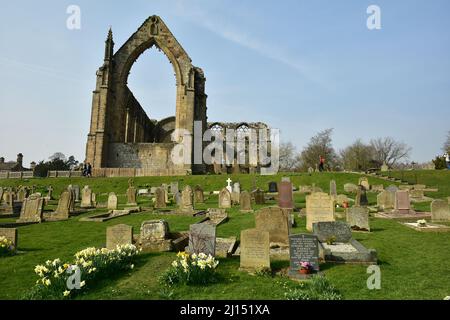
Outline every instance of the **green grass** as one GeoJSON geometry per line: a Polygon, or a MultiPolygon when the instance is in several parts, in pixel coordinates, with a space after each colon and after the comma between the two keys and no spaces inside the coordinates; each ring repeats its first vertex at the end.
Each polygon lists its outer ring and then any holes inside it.
{"type": "MultiPolygon", "coordinates": [[[[325,264],[321,266],[326,276],[341,293],[345,299],[442,299],[450,294],[450,279],[448,271],[450,233],[421,233],[403,226],[395,221],[371,218],[371,234],[354,233],[354,237],[367,247],[377,249],[381,271],[381,290],[367,290],[366,283],[368,276],[365,266],[325,264]]],[[[64,221],[19,227],[19,249],[22,253],[12,257],[0,258],[0,299],[20,299],[34,284],[37,278],[33,271],[35,265],[56,258],[71,260],[74,253],[89,246],[104,246],[106,239],[106,227],[124,222],[134,227],[134,233],[138,233],[142,221],[153,219],[164,219],[168,221],[172,232],[189,230],[189,225],[201,219],[184,216],[159,215],[146,213],[118,218],[102,223],[77,221],[82,217],[103,211],[99,209],[64,221]]],[[[134,270],[97,283],[77,299],[284,299],[284,292],[299,285],[281,276],[252,276],[238,271],[239,258],[220,259],[218,282],[204,287],[180,287],[164,291],[157,278],[168,268],[176,253],[142,254],[138,259],[134,270]]],[[[38,190],[44,191],[46,185],[53,185],[55,197],[69,184],[90,185],[99,196],[99,201],[106,201],[106,194],[111,191],[120,194],[119,203],[125,204],[126,178],[93,179],[77,178],[57,178],[59,179],[0,180],[0,186],[25,185],[36,185],[38,190]]],[[[142,187],[146,185],[154,186],[179,180],[181,186],[200,184],[207,191],[218,190],[225,185],[226,176],[191,176],[187,177],[152,177],[135,179],[135,185],[142,187]]],[[[296,186],[314,183],[328,193],[330,179],[336,179],[339,194],[343,192],[343,184],[348,182],[357,183],[359,175],[339,173],[318,173],[311,176],[307,174],[295,174],[290,177],[296,186]]],[[[229,221],[219,226],[216,234],[221,237],[239,236],[241,230],[254,227],[254,215],[240,213],[236,207],[229,211],[229,221]]],[[[280,181],[281,176],[270,177],[239,175],[231,178],[241,182],[243,190],[250,190],[254,177],[258,186],[266,190],[268,181],[280,181]]],[[[430,186],[439,187],[441,193],[449,183],[450,176],[443,180],[430,178],[430,186]]],[[[297,226],[291,233],[305,232],[306,219],[296,217],[297,226]]],[[[289,267],[288,261],[272,261],[272,268],[276,271],[289,267]]],[[[204,207],[217,207],[217,196],[209,196],[204,207]]],[[[370,183],[389,185],[393,183],[368,176],[370,183]]],[[[296,194],[295,199],[297,206],[304,207],[305,196],[296,194]]],[[[149,206],[149,201],[139,197],[139,205],[149,206]]],[[[369,203],[376,204],[376,196],[369,193],[369,203]]],[[[1,218],[0,224],[12,220],[1,218]]],[[[431,198],[437,194],[430,193],[431,198]]],[[[272,201],[266,205],[276,204],[272,201]]]]}

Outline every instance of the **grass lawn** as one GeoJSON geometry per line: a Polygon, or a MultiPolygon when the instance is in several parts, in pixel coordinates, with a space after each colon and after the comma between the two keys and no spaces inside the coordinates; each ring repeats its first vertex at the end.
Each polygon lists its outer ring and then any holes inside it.
{"type": "MultiPolygon", "coordinates": [[[[354,233],[354,237],[366,246],[377,250],[381,272],[381,290],[368,290],[366,284],[367,279],[366,266],[326,264],[320,265],[325,275],[340,292],[344,299],[441,299],[450,294],[450,278],[448,274],[450,233],[421,233],[403,226],[395,221],[371,218],[371,234],[354,233]]],[[[201,287],[183,286],[168,290],[163,288],[158,282],[158,278],[169,266],[175,257],[175,253],[140,254],[133,270],[96,283],[76,299],[285,299],[284,294],[288,289],[298,287],[297,283],[279,275],[272,276],[264,275],[252,276],[238,271],[239,258],[220,259],[218,270],[219,278],[217,283],[201,287]]],[[[52,222],[19,227],[19,249],[22,253],[12,257],[0,257],[0,299],[20,299],[34,284],[38,277],[33,273],[34,266],[50,259],[72,260],[74,253],[90,246],[104,247],[106,240],[106,227],[120,223],[132,225],[137,234],[143,220],[164,219],[168,221],[171,231],[184,231],[189,229],[189,225],[202,218],[145,213],[118,218],[102,223],[77,221],[82,217],[103,211],[99,209],[61,222],[52,222]]],[[[55,197],[69,184],[88,185],[97,193],[97,201],[105,202],[109,191],[119,193],[119,203],[124,204],[128,178],[58,178],[56,179],[0,180],[0,186],[35,185],[37,190],[45,194],[46,185],[53,185],[55,197]]],[[[186,184],[203,186],[206,191],[220,190],[228,176],[157,177],[134,178],[137,187],[152,186],[179,180],[181,187],[186,184]]],[[[340,173],[316,173],[310,176],[306,174],[291,174],[291,180],[296,186],[314,183],[328,193],[330,179],[336,179],[338,193],[343,193],[343,185],[348,182],[357,183],[359,175],[340,173]]],[[[239,236],[241,230],[254,227],[254,214],[243,214],[234,208],[229,211],[229,221],[217,227],[217,237],[239,236]]],[[[450,174],[437,171],[421,172],[419,182],[439,189],[439,193],[429,193],[430,197],[449,197],[450,174]]],[[[233,181],[241,181],[241,190],[250,190],[253,183],[267,191],[269,181],[281,181],[281,176],[230,175],[233,181]]],[[[305,232],[306,218],[296,217],[297,226],[291,233],[305,232]]],[[[288,267],[289,261],[272,261],[272,268],[276,271],[288,267]]],[[[369,176],[369,183],[389,186],[391,182],[369,176]]],[[[217,196],[209,196],[205,207],[217,207],[217,196]]],[[[298,207],[305,207],[305,196],[299,194],[294,197],[298,207]]],[[[376,195],[369,193],[369,203],[376,204],[376,195]]],[[[139,197],[139,205],[149,206],[149,201],[139,197]]],[[[429,211],[429,206],[421,204],[420,210],[429,211]]],[[[6,223],[12,220],[1,218],[0,223],[6,223]]]]}

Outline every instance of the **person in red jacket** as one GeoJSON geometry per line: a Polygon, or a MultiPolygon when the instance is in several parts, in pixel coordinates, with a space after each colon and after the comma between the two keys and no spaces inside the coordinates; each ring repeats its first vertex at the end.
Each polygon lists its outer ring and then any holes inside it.
{"type": "Polygon", "coordinates": [[[324,167],[325,159],[323,156],[320,156],[319,169],[320,172],[324,171],[324,167]]]}

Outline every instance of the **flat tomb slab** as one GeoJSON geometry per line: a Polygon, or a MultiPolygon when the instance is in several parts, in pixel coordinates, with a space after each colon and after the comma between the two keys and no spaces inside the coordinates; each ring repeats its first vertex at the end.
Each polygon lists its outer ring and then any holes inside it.
{"type": "Polygon", "coordinates": [[[224,258],[232,256],[235,251],[237,240],[236,242],[236,237],[231,237],[227,238],[216,238],[216,257],[219,257],[224,258]]]}
{"type": "Polygon", "coordinates": [[[367,249],[360,243],[357,240],[353,239],[347,243],[337,243],[333,245],[329,245],[325,243],[321,243],[322,248],[324,257],[326,262],[340,263],[351,264],[377,264],[377,254],[376,250],[372,249],[367,249]]]}
{"type": "Polygon", "coordinates": [[[427,223],[426,226],[421,226],[417,223],[401,223],[404,225],[417,231],[422,232],[448,232],[450,231],[450,227],[445,225],[435,224],[427,223]]]}
{"type": "Polygon", "coordinates": [[[395,213],[379,212],[374,214],[374,217],[379,218],[389,219],[398,220],[414,220],[427,219],[431,219],[431,213],[426,212],[424,213],[407,214],[399,213],[395,213]]]}

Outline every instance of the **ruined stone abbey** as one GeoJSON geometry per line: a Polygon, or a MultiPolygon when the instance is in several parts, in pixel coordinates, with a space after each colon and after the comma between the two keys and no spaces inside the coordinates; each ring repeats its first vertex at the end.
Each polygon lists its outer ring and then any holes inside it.
{"type": "MultiPolygon", "coordinates": [[[[171,153],[176,145],[186,141],[187,136],[194,135],[194,122],[200,122],[202,126],[202,135],[206,129],[219,130],[234,129],[238,132],[253,129],[268,129],[267,125],[260,123],[224,123],[218,122],[208,123],[207,114],[207,96],[205,92],[205,76],[202,69],[193,65],[190,58],[159,16],[151,16],[139,28],[115,53],[112,31],[109,31],[105,46],[104,62],[97,72],[96,88],[93,93],[90,130],[86,147],[86,161],[92,165],[94,176],[141,176],[202,174],[209,172],[221,173],[256,172],[260,171],[260,166],[256,164],[219,163],[214,165],[188,163],[178,164],[171,161],[171,153]],[[132,65],[142,53],[153,46],[159,48],[170,61],[174,69],[176,80],[176,115],[158,121],[150,118],[127,86],[127,81],[132,65]]],[[[193,153],[194,147],[193,139],[189,139],[193,142],[183,152],[193,153]]]]}

